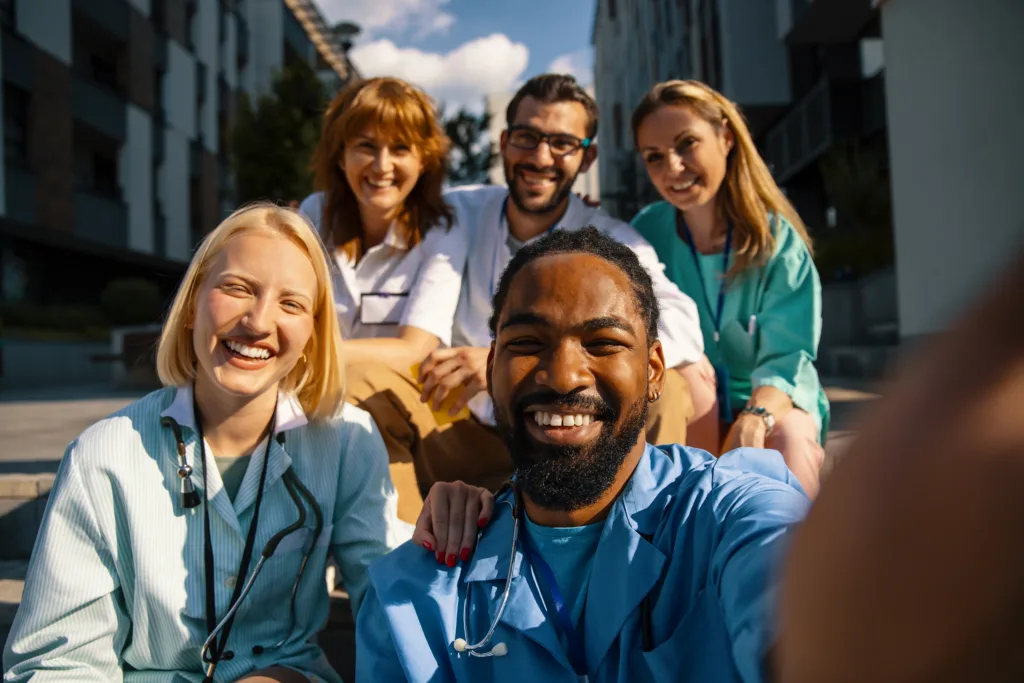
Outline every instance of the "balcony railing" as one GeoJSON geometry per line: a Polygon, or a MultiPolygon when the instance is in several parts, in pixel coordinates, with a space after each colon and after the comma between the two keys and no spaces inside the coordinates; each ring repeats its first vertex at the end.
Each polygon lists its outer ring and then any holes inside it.
{"type": "Polygon", "coordinates": [[[864,134],[863,95],[863,81],[833,80],[823,79],[802,98],[765,136],[765,155],[777,182],[783,182],[797,173],[819,157],[839,139],[858,137],[864,134]]]}
{"type": "Polygon", "coordinates": [[[4,171],[4,180],[6,195],[6,204],[5,215],[11,219],[29,225],[36,225],[36,192],[37,182],[35,174],[27,169],[6,163],[4,171]]]}
{"type": "Polygon", "coordinates": [[[106,245],[118,247],[127,247],[128,237],[127,207],[122,201],[112,198],[98,195],[83,191],[77,191],[74,196],[74,232],[80,236],[106,245]]]}
{"type": "Polygon", "coordinates": [[[121,142],[126,141],[126,101],[124,97],[111,89],[91,82],[79,76],[74,76],[72,82],[72,108],[76,119],[86,124],[114,140],[121,142]]]}
{"type": "Polygon", "coordinates": [[[130,35],[130,5],[122,0],[73,0],[72,6],[74,11],[90,18],[118,40],[127,42],[130,35]]]}

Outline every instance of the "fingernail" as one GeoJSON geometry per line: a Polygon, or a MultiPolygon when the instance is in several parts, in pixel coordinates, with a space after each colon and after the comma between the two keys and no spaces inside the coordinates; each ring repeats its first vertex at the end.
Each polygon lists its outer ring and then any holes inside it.
{"type": "Polygon", "coordinates": [[[478,528],[482,528],[486,526],[488,522],[488,520],[486,517],[482,517],[478,519],[478,528]]]}
{"type": "Polygon", "coordinates": [[[449,554],[447,557],[447,566],[451,568],[451,567],[455,567],[457,561],[457,557],[453,554],[449,554]]]}
{"type": "Polygon", "coordinates": [[[464,562],[468,562],[470,554],[470,552],[469,548],[463,548],[460,556],[462,561],[464,562]]]}
{"type": "Polygon", "coordinates": [[[424,548],[428,550],[429,551],[433,551],[432,544],[428,541],[424,541],[422,544],[424,548]]]}
{"type": "Polygon", "coordinates": [[[443,564],[445,563],[445,556],[443,551],[437,551],[436,554],[436,558],[438,563],[443,564]]]}

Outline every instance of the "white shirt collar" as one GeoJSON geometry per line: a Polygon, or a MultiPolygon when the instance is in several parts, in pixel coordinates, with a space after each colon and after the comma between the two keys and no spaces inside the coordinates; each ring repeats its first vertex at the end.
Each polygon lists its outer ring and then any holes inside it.
{"type": "MultiPolygon", "coordinates": [[[[309,424],[308,419],[295,395],[279,391],[276,411],[274,435],[309,424]]],[[[175,396],[172,402],[161,414],[175,420],[179,426],[188,428],[195,432],[196,428],[195,417],[193,407],[193,384],[177,388],[175,396]]]]}
{"type": "MultiPolygon", "coordinates": [[[[407,231],[400,228],[398,222],[396,221],[391,224],[382,242],[366,252],[369,252],[380,247],[385,246],[395,250],[406,251],[409,249],[409,237],[407,231]]],[[[347,254],[339,249],[334,248],[335,259],[339,266],[345,266],[354,267],[355,265],[347,254]]]]}

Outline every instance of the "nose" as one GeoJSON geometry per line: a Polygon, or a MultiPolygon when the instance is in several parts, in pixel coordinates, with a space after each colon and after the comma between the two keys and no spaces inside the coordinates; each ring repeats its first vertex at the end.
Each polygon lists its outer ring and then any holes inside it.
{"type": "Polygon", "coordinates": [[[386,173],[391,171],[393,167],[393,157],[388,147],[381,147],[375,157],[373,167],[376,172],[382,173],[386,173]]]}
{"type": "Polygon", "coordinates": [[[535,165],[541,168],[545,168],[554,165],[554,156],[551,152],[550,146],[548,140],[542,140],[532,152],[531,156],[535,161],[535,165]]]}
{"type": "Polygon", "coordinates": [[[686,165],[682,155],[675,151],[671,151],[668,156],[670,170],[674,173],[680,173],[686,170],[686,165]]]}
{"type": "Polygon", "coordinates": [[[560,394],[565,395],[594,386],[594,378],[587,365],[582,348],[576,343],[562,343],[542,360],[535,374],[535,381],[540,385],[545,386],[560,394]]]}
{"type": "Polygon", "coordinates": [[[242,324],[255,336],[261,336],[269,334],[272,330],[274,319],[274,304],[270,298],[265,296],[261,296],[253,299],[250,307],[246,312],[242,319],[242,324]]]}

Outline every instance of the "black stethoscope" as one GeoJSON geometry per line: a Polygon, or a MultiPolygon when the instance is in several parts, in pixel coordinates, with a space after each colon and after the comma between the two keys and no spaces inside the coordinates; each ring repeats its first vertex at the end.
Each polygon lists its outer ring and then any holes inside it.
{"type": "MultiPolygon", "coordinates": [[[[470,643],[468,607],[469,609],[471,583],[466,583],[466,595],[463,605],[463,628],[466,638],[456,638],[451,645],[456,652],[465,652],[472,657],[502,657],[508,653],[508,646],[503,642],[497,642],[488,651],[483,650],[492,639],[506,607],[511,589],[516,552],[519,545],[520,522],[523,509],[521,494],[514,480],[500,489],[495,497],[501,496],[504,491],[511,488],[513,495],[511,501],[507,499],[502,502],[511,508],[513,519],[512,543],[506,580],[496,612],[484,636],[479,642],[470,643]]],[[[650,652],[653,648],[652,609],[650,592],[643,599],[640,606],[642,639],[644,652],[650,652]]],[[[545,570],[545,566],[536,567],[537,559],[531,551],[523,553],[535,568],[545,570]]],[[[646,541],[652,542],[653,536],[649,534],[640,534],[646,541]]],[[[549,589],[552,579],[548,577],[549,589]]],[[[556,605],[560,600],[560,595],[556,600],[556,605]]],[[[547,570],[542,574],[550,574],[547,570]]]]}
{"type": "MultiPolygon", "coordinates": [[[[214,571],[214,559],[210,525],[205,444],[198,409],[193,398],[198,450],[203,472],[204,530],[204,577],[206,600],[205,612],[208,636],[203,645],[201,655],[205,668],[204,683],[213,683],[213,676],[219,661],[229,661],[235,654],[225,648],[238,609],[249,592],[266,561],[272,557],[281,541],[289,535],[303,528],[308,515],[303,498],[309,505],[315,518],[314,536],[305,551],[291,592],[289,628],[282,639],[270,647],[276,649],[285,643],[296,622],[295,606],[297,593],[305,568],[323,529],[323,516],[321,508],[313,495],[301,482],[291,467],[282,476],[282,481],[299,514],[298,520],[271,537],[265,546],[251,575],[246,579],[254,546],[276,418],[272,422],[265,449],[253,515],[237,574],[237,582],[226,614],[217,623],[213,575],[214,571]]],[[[160,424],[173,430],[179,459],[180,497],[182,508],[189,509],[197,507],[201,501],[190,479],[192,470],[186,459],[185,446],[180,427],[172,417],[164,416],[160,424]]],[[[264,646],[253,646],[253,654],[258,655],[265,651],[264,646]]],[[[285,437],[283,432],[276,437],[280,445],[284,445],[285,437]]]]}

